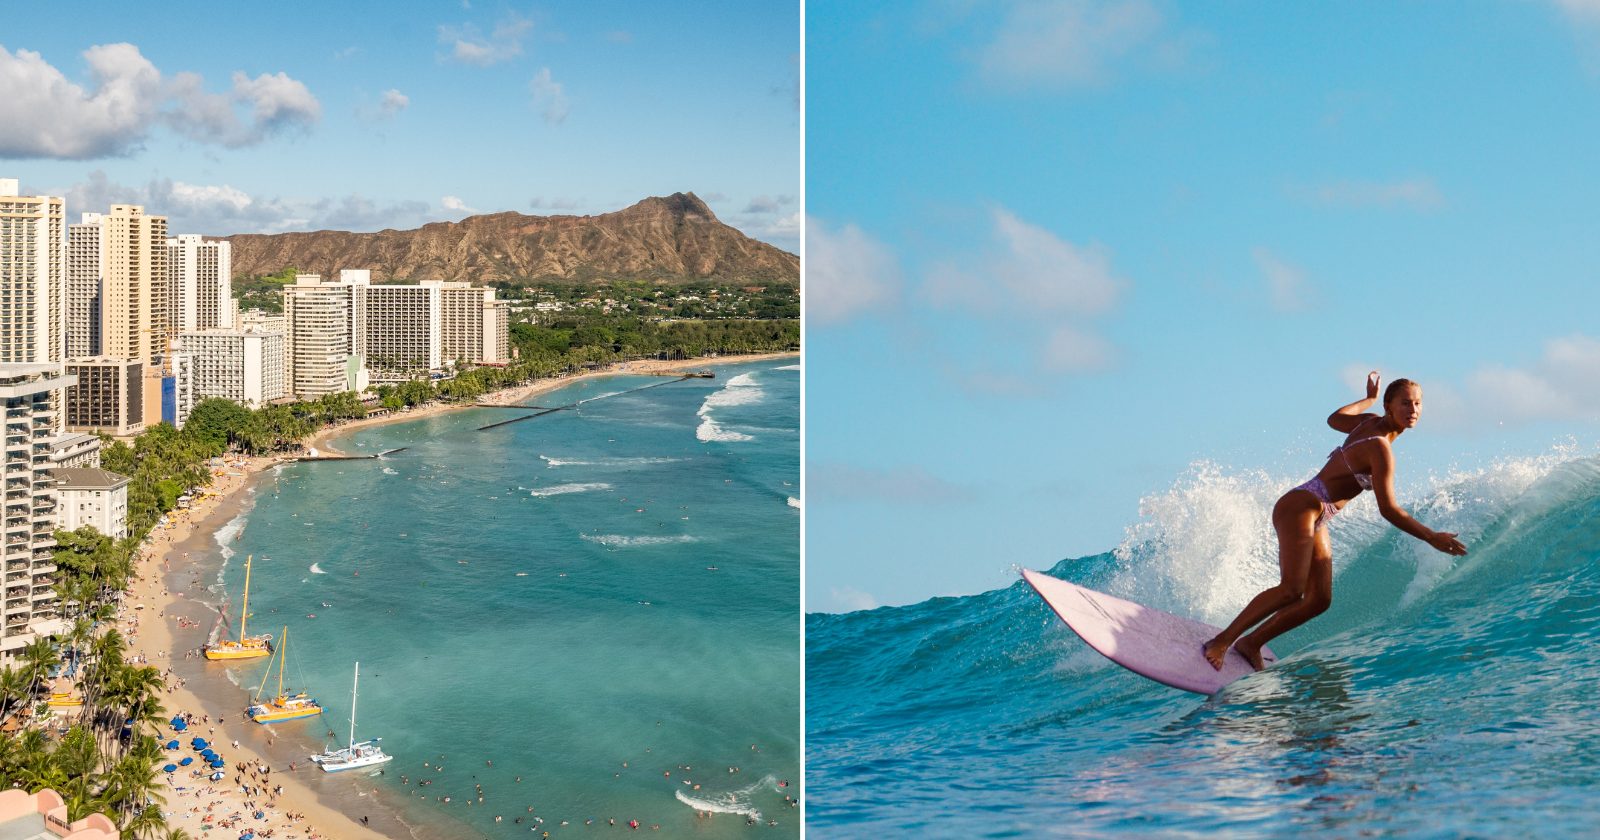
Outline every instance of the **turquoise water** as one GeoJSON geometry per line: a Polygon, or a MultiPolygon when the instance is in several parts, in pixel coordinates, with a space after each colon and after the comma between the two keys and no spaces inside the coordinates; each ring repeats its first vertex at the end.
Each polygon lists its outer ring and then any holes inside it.
{"type": "MultiPolygon", "coordinates": [[[[1425,524],[1462,534],[1472,554],[1456,561],[1385,525],[1367,495],[1340,514],[1332,526],[1336,568],[1334,604],[1323,616],[1272,643],[1281,663],[1206,698],[1162,687],[1113,665],[1079,641],[1023,582],[992,592],[857,613],[807,616],[807,822],[814,836],[1227,836],[1577,837],[1599,834],[1600,703],[1600,459],[1558,452],[1548,457],[1503,462],[1438,478],[1406,506],[1425,524]]],[[[1265,524],[1271,503],[1293,478],[1234,474],[1208,465],[1145,500],[1125,542],[1104,554],[1062,561],[1048,571],[1060,577],[1211,622],[1224,624],[1255,592],[1275,582],[1275,542],[1265,524]]]]}
{"type": "MultiPolygon", "coordinates": [[[[742,836],[751,817],[776,836],[798,836],[798,812],[784,801],[799,773],[798,369],[788,361],[718,366],[715,380],[620,376],[588,380],[533,399],[541,407],[586,401],[579,407],[480,432],[475,427],[529,413],[512,409],[477,409],[357,431],[331,444],[354,455],[405,448],[377,460],[294,464],[261,481],[236,541],[225,528],[226,584],[237,604],[246,554],[254,555],[251,632],[290,628],[290,680],[311,687],[328,711],[321,720],[276,725],[282,732],[346,740],[352,664],[361,661],[360,737],[378,736],[395,761],[371,780],[384,800],[407,802],[409,823],[446,814],[488,837],[526,836],[532,825],[559,837],[634,819],[675,836],[742,836]]],[[[237,667],[238,681],[253,686],[263,666],[237,667]]]]}

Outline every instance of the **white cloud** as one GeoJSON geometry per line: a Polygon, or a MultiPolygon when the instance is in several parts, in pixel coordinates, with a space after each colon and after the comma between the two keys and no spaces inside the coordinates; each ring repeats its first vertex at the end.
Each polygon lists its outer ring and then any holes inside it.
{"type": "Polygon", "coordinates": [[[996,36],[978,52],[977,60],[982,79],[999,87],[1074,87],[1104,83],[1113,64],[1142,49],[1149,48],[1168,61],[1174,49],[1157,41],[1164,25],[1160,12],[1147,0],[1015,0],[1006,7],[996,36]]]}
{"type": "Polygon", "coordinates": [[[891,307],[898,303],[902,281],[899,265],[893,252],[851,223],[836,232],[816,218],[808,218],[805,227],[806,238],[804,307],[810,324],[819,326],[843,321],[868,311],[891,307]]]}
{"type": "Polygon", "coordinates": [[[5,118],[0,120],[0,157],[84,159],[126,154],[138,148],[159,113],[162,102],[161,73],[130,43],[94,46],[84,52],[93,83],[89,90],[72,82],[35,52],[19,49],[14,55],[0,46],[0,101],[5,103],[5,118]]]}
{"type": "Polygon", "coordinates": [[[531,20],[512,14],[495,26],[491,34],[486,37],[472,24],[439,27],[439,40],[451,47],[451,57],[460,62],[480,66],[487,66],[514,58],[522,53],[522,42],[534,26],[531,20]]]}
{"type": "Polygon", "coordinates": [[[782,195],[774,197],[765,195],[759,195],[751,198],[744,211],[746,213],[759,214],[780,212],[781,209],[794,203],[794,196],[782,195]]]}
{"type": "Polygon", "coordinates": [[[541,114],[548,124],[559,124],[565,120],[569,111],[569,106],[562,84],[554,81],[550,69],[542,67],[530,83],[534,105],[542,108],[541,114]]]}
{"type": "Polygon", "coordinates": [[[1110,367],[1115,355],[1112,346],[1102,337],[1067,326],[1059,326],[1051,333],[1047,341],[1042,362],[1046,368],[1057,372],[1080,373],[1099,371],[1110,367]]]}
{"type": "Polygon", "coordinates": [[[1098,315],[1111,309],[1126,282],[1114,276],[1108,255],[1100,248],[1075,246],[1046,230],[1021,220],[1002,207],[992,210],[993,242],[989,254],[975,263],[943,262],[933,266],[924,289],[934,304],[991,313],[1037,317],[1098,315]]]}
{"type": "Polygon", "coordinates": [[[1600,23],[1600,0],[1554,0],[1554,5],[1575,22],[1583,24],[1589,24],[1600,23]]]}
{"type": "Polygon", "coordinates": [[[158,178],[140,187],[128,186],[110,181],[102,171],[91,172],[87,181],[53,193],[64,195],[69,207],[77,211],[106,211],[112,203],[139,204],[152,214],[168,216],[171,234],[192,233],[219,235],[329,229],[367,231],[389,228],[408,229],[445,218],[458,218],[460,214],[441,211],[426,201],[408,200],[380,203],[357,194],[307,201],[255,196],[230,185],[200,185],[158,178]]]}
{"type": "Polygon", "coordinates": [[[1383,208],[1400,207],[1418,210],[1431,210],[1443,206],[1445,202],[1442,194],[1429,177],[1414,177],[1395,181],[1385,182],[1345,180],[1315,187],[1306,192],[1313,201],[1319,204],[1338,207],[1378,207],[1383,208]]]}
{"type": "Polygon", "coordinates": [[[837,612],[846,612],[875,609],[881,605],[877,598],[866,592],[852,587],[831,587],[829,593],[833,603],[829,605],[837,612]]]}
{"type": "Polygon", "coordinates": [[[1476,432],[1545,421],[1600,422],[1600,339],[1580,334],[1545,341],[1540,358],[1523,367],[1497,363],[1482,365],[1468,375],[1462,384],[1422,381],[1424,392],[1423,422],[1451,431],[1476,432]]]}
{"type": "Polygon", "coordinates": [[[1263,276],[1268,290],[1270,303],[1275,310],[1282,312],[1299,312],[1308,308],[1313,290],[1308,282],[1305,271],[1286,262],[1265,248],[1257,247],[1252,250],[1252,256],[1263,276]]]}
{"type": "Polygon", "coordinates": [[[446,195],[440,199],[440,204],[445,210],[458,217],[468,215],[478,214],[482,211],[467,205],[464,200],[456,196],[450,195],[446,195]]]}
{"type": "Polygon", "coordinates": [[[84,52],[93,84],[88,88],[72,82],[37,53],[19,49],[14,55],[0,46],[0,102],[6,102],[6,118],[0,121],[0,157],[86,159],[129,154],[140,148],[155,125],[161,123],[190,138],[231,148],[256,144],[276,134],[313,125],[320,117],[320,103],[302,83],[280,72],[251,78],[242,73],[232,74],[233,89],[227,94],[207,93],[200,75],[180,72],[165,82],[159,70],[130,43],[93,46],[84,52]]]}
{"type": "Polygon", "coordinates": [[[385,117],[390,117],[409,107],[410,101],[407,96],[396,89],[391,89],[384,92],[380,98],[379,107],[380,114],[385,117]]]}

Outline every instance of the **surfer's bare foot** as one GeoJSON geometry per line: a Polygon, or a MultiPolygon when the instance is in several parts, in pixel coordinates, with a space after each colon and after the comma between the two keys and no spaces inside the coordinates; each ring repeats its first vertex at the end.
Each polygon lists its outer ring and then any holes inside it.
{"type": "Polygon", "coordinates": [[[1228,646],[1221,642],[1219,638],[1214,638],[1202,644],[1202,651],[1204,659],[1216,670],[1221,670],[1228,646]]]}
{"type": "Polygon", "coordinates": [[[1233,648],[1257,671],[1263,670],[1265,667],[1260,650],[1260,645],[1251,643],[1247,638],[1240,640],[1234,644],[1233,648]]]}

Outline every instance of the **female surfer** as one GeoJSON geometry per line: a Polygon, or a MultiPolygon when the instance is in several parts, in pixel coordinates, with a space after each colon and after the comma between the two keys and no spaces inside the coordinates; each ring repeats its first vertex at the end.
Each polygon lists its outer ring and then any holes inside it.
{"type": "Polygon", "coordinates": [[[1230,646],[1258,670],[1264,667],[1260,650],[1269,640],[1319,615],[1330,606],[1332,591],[1332,558],[1327,525],[1332,516],[1364,490],[1374,490],[1380,514],[1395,527],[1454,557],[1466,555],[1466,548],[1453,533],[1433,531],[1409,515],[1395,501],[1393,440],[1418,422],[1422,403],[1421,387],[1408,379],[1397,379],[1384,390],[1382,415],[1364,413],[1377,399],[1380,375],[1375,371],[1368,375],[1366,398],[1337,409],[1327,420],[1332,429],[1348,434],[1345,443],[1331,452],[1327,463],[1315,477],[1283,494],[1272,511],[1272,523],[1279,541],[1281,582],[1256,596],[1227,628],[1202,646],[1203,656],[1218,671],[1230,646]],[[1241,635],[1259,622],[1260,626],[1248,635],[1241,635]]]}

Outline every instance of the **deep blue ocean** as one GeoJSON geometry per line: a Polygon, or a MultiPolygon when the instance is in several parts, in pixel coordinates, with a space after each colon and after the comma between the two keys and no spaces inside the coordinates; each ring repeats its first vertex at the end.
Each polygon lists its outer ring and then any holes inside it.
{"type": "MultiPolygon", "coordinates": [[[[1331,525],[1337,571],[1331,611],[1272,643],[1282,662],[1207,698],[1167,688],[1125,671],[1086,647],[1022,581],[1002,590],[850,614],[807,616],[807,825],[811,837],[1216,836],[1582,837],[1600,834],[1600,505],[1600,458],[1559,452],[1439,477],[1406,507],[1431,527],[1462,533],[1470,556],[1452,559],[1386,525],[1366,493],[1331,525]]],[[[1048,571],[1055,576],[1215,624],[1226,623],[1254,593],[1276,582],[1276,544],[1267,522],[1272,501],[1295,481],[1201,466],[1144,503],[1124,542],[1105,554],[1061,561],[1048,571]]]]}
{"type": "MultiPolygon", "coordinates": [[[[668,836],[742,837],[754,818],[767,836],[798,837],[799,812],[783,799],[799,788],[799,371],[793,360],[717,365],[715,380],[614,376],[587,380],[532,399],[539,406],[582,405],[481,432],[476,427],[530,413],[515,409],[475,409],[365,429],[332,440],[331,447],[354,455],[400,450],[377,460],[305,463],[280,468],[256,484],[254,506],[219,534],[223,584],[238,604],[246,555],[254,555],[250,632],[289,632],[289,681],[309,688],[327,709],[321,719],[274,725],[280,736],[316,744],[346,741],[353,663],[362,663],[358,737],[378,736],[395,760],[380,774],[343,786],[371,792],[425,837],[526,837],[531,829],[568,837],[635,820],[668,836]]],[[[254,688],[264,664],[232,667],[237,683],[254,688]]]]}

